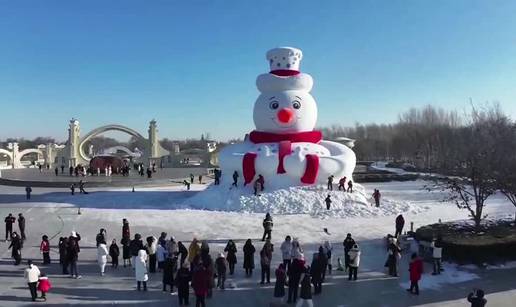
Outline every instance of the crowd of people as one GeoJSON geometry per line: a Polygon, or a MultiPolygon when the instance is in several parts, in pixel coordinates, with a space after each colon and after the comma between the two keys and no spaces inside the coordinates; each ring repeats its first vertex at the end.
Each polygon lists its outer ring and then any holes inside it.
{"type": "MultiPolygon", "coordinates": [[[[187,306],[190,301],[190,287],[195,295],[196,306],[206,306],[207,300],[212,297],[214,289],[226,290],[226,278],[236,274],[235,267],[238,262],[238,246],[233,240],[229,241],[213,260],[208,241],[193,238],[188,247],[165,232],[161,233],[157,239],[153,234],[144,239],[138,232],[132,236],[128,220],[123,218],[121,237],[121,253],[116,239],[112,238],[109,248],[107,231],[101,228],[96,236],[97,260],[100,276],[104,276],[106,267],[110,259],[112,269],[117,269],[121,255],[124,267],[132,267],[137,291],[148,291],[147,283],[152,276],[161,276],[163,291],[173,293],[177,290],[179,306],[187,306]]],[[[288,235],[281,244],[279,250],[282,260],[274,270],[275,282],[272,298],[275,302],[282,303],[313,306],[312,296],[321,295],[327,274],[333,274],[332,257],[335,250],[331,242],[325,240],[311,257],[311,263],[298,238],[288,235]]],[[[62,273],[76,279],[81,279],[78,268],[81,236],[75,230],[67,237],[60,237],[58,242],[59,262],[62,268],[62,273]]],[[[263,245],[258,252],[260,267],[260,285],[270,284],[273,254],[275,250],[272,241],[273,220],[271,215],[267,214],[263,221],[263,245]]],[[[359,277],[359,271],[362,250],[349,232],[342,243],[344,254],[344,265],[339,257],[337,270],[346,272],[349,281],[356,281],[359,277]]],[[[397,278],[402,251],[399,240],[402,236],[404,224],[403,216],[399,215],[395,221],[395,235],[387,235],[387,259],[385,264],[389,275],[397,278]]],[[[46,295],[51,288],[50,280],[32,261],[28,259],[25,275],[33,302],[37,297],[37,291],[41,292],[41,299],[46,300],[46,295]]],[[[16,220],[11,213],[5,218],[6,228],[6,239],[11,240],[11,247],[16,266],[21,263],[21,251],[25,237],[25,219],[20,212],[18,220],[21,237],[12,229],[16,220]]],[[[419,294],[419,282],[423,275],[423,259],[413,252],[408,266],[410,287],[406,290],[415,295],[419,294]]],[[[243,268],[247,278],[252,277],[255,266],[255,255],[258,250],[249,238],[242,247],[243,268]]],[[[441,274],[442,239],[439,235],[432,243],[433,253],[433,275],[441,274]]],[[[50,265],[50,240],[47,235],[43,235],[40,247],[43,265],[50,265]]],[[[480,306],[485,300],[483,290],[477,290],[468,297],[473,306],[480,306]]]]}

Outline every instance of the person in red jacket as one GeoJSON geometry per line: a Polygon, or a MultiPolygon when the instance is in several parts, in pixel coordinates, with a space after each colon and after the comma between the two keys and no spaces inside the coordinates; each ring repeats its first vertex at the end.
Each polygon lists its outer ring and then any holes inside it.
{"type": "Polygon", "coordinates": [[[410,279],[411,284],[409,289],[406,290],[410,292],[411,293],[415,293],[413,294],[419,295],[419,288],[418,283],[421,278],[423,271],[423,263],[422,259],[418,257],[416,253],[413,253],[411,257],[411,261],[409,265],[410,279]]]}
{"type": "Polygon", "coordinates": [[[206,305],[205,301],[208,294],[210,279],[209,272],[200,261],[200,256],[196,256],[193,262],[194,265],[191,284],[194,290],[196,297],[196,306],[198,307],[200,306],[205,307],[206,305]]]}
{"type": "Polygon", "coordinates": [[[41,297],[45,302],[46,300],[46,293],[51,289],[51,285],[50,281],[47,276],[43,273],[41,273],[40,277],[39,277],[37,290],[41,291],[41,297]]]}
{"type": "Polygon", "coordinates": [[[43,264],[50,264],[50,262],[51,262],[49,253],[50,251],[50,246],[47,234],[42,236],[42,241],[40,245],[40,252],[42,253],[43,257],[43,264]]]}

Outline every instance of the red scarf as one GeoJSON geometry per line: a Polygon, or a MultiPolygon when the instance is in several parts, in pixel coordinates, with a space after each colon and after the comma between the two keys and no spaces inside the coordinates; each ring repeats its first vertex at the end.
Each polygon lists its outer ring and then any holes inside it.
{"type": "Polygon", "coordinates": [[[278,134],[274,133],[264,132],[253,130],[249,135],[250,141],[256,144],[259,143],[278,143],[282,141],[288,141],[292,143],[300,142],[315,143],[319,143],[322,139],[322,133],[319,131],[311,131],[292,133],[278,134]]]}
{"type": "MultiPolygon", "coordinates": [[[[283,134],[279,134],[257,131],[252,131],[249,136],[250,141],[256,144],[261,143],[278,143],[278,148],[279,164],[276,172],[279,174],[286,173],[283,164],[284,157],[291,154],[291,143],[301,142],[314,143],[319,143],[322,138],[322,133],[319,131],[311,131],[283,134]]],[[[312,154],[306,155],[307,163],[304,174],[300,180],[302,183],[309,184],[315,183],[319,167],[319,157],[312,154]]],[[[257,154],[255,153],[249,152],[244,155],[243,162],[243,167],[244,183],[247,184],[252,181],[256,174],[254,165],[257,154]]]]}

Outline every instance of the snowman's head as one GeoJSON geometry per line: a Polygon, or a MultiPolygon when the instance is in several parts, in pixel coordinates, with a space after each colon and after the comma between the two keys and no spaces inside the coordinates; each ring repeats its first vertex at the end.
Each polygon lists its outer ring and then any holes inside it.
{"type": "Polygon", "coordinates": [[[315,127],[317,119],[317,107],[314,99],[307,91],[293,90],[262,93],[255,102],[253,116],[254,122],[257,130],[262,131],[276,133],[287,133],[308,131],[312,131],[315,127]]]}
{"type": "Polygon", "coordinates": [[[270,73],[259,75],[256,82],[257,87],[261,93],[255,103],[253,117],[256,128],[260,131],[276,133],[289,133],[311,131],[315,128],[317,117],[317,108],[315,100],[310,94],[313,84],[313,80],[311,76],[299,71],[300,63],[302,56],[301,50],[290,47],[281,47],[270,50],[266,56],[270,66],[270,73]]]}

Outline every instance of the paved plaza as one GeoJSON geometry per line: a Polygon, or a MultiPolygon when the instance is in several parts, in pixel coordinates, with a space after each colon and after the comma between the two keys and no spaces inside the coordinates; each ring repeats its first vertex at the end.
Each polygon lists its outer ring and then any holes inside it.
{"type": "MultiPolygon", "coordinates": [[[[270,286],[259,286],[259,262],[256,256],[257,268],[252,278],[245,278],[242,266],[242,246],[245,239],[251,236],[258,251],[263,243],[257,240],[261,233],[261,214],[249,214],[213,212],[207,214],[204,210],[185,210],[123,209],[101,208],[102,204],[93,204],[83,208],[78,216],[72,197],[62,202],[49,202],[61,190],[53,188],[35,188],[32,202],[24,201],[23,188],[0,186],[0,216],[5,216],[10,212],[15,214],[22,212],[27,218],[27,238],[22,253],[24,260],[21,266],[14,266],[7,248],[8,242],[0,242],[1,259],[0,266],[0,306],[21,306],[39,304],[30,302],[30,295],[22,275],[27,259],[34,259],[41,270],[48,273],[53,284],[46,304],[52,306],[63,306],[75,304],[94,306],[118,305],[127,306],[178,306],[177,296],[161,292],[161,273],[150,274],[149,292],[137,292],[132,269],[120,267],[114,271],[108,266],[106,275],[101,278],[96,261],[95,235],[101,227],[107,229],[108,242],[113,238],[120,239],[122,218],[127,217],[131,224],[131,233],[140,233],[145,237],[152,234],[157,236],[163,230],[188,244],[193,236],[208,240],[213,258],[221,250],[229,238],[236,240],[238,261],[235,277],[230,277],[227,282],[228,287],[225,291],[215,290],[213,298],[208,301],[208,306],[268,306],[272,299],[274,280],[270,286]],[[77,280],[61,275],[56,244],[59,236],[68,236],[73,229],[82,235],[79,268],[82,279],[77,280]],[[50,266],[42,266],[39,245],[42,234],[47,234],[51,240],[51,255],[53,262],[50,266]],[[245,229],[236,225],[249,225],[245,229]]],[[[436,277],[430,275],[431,267],[426,262],[420,296],[409,295],[405,290],[408,278],[407,265],[407,251],[403,255],[399,279],[386,276],[383,264],[386,254],[383,239],[367,239],[360,237],[364,229],[380,233],[384,229],[373,220],[348,225],[346,218],[327,221],[318,221],[339,232],[348,231],[356,233],[363,252],[358,282],[349,282],[341,271],[327,277],[322,296],[314,296],[314,306],[468,306],[465,297],[473,288],[483,288],[488,295],[489,306],[513,306],[513,299],[516,294],[514,287],[516,268],[494,269],[481,269],[475,268],[457,269],[455,265],[447,264],[444,275],[436,277]]],[[[310,216],[274,216],[277,227],[273,233],[274,252],[273,269],[280,261],[279,245],[286,234],[294,231],[293,225],[306,225],[314,235],[314,241],[325,236],[310,223],[319,223],[310,216]]],[[[330,236],[334,247],[334,268],[338,257],[343,257],[342,237],[330,236]]],[[[166,196],[149,195],[149,201],[173,197],[189,197],[184,192],[172,191],[166,196]]],[[[101,197],[106,191],[102,189],[92,189],[90,195],[79,195],[78,197],[101,197]]],[[[319,246],[314,243],[308,243],[304,245],[306,255],[311,255],[319,246]]],[[[76,198],[78,203],[84,202],[80,198],[76,198]]]]}

